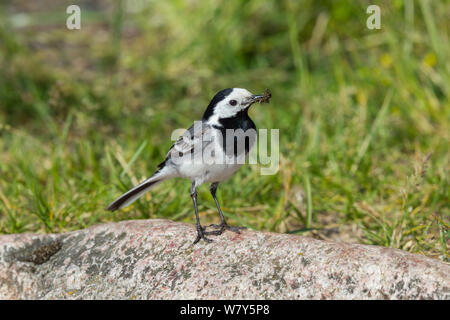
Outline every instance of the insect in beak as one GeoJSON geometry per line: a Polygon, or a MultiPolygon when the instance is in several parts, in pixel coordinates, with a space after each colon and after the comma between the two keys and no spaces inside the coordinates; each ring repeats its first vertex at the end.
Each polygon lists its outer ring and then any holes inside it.
{"type": "Polygon", "coordinates": [[[269,89],[266,89],[265,93],[262,95],[253,95],[252,98],[252,103],[256,102],[263,103],[269,103],[271,97],[271,93],[269,89]]]}

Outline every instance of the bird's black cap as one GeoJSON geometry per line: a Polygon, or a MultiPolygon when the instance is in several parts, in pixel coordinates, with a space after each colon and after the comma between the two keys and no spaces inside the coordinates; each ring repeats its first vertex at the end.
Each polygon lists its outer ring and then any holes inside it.
{"type": "Polygon", "coordinates": [[[209,104],[204,114],[202,119],[204,120],[208,120],[210,116],[212,116],[214,112],[214,108],[218,102],[219,102],[225,99],[233,90],[232,88],[228,88],[220,91],[215,95],[209,104]]]}

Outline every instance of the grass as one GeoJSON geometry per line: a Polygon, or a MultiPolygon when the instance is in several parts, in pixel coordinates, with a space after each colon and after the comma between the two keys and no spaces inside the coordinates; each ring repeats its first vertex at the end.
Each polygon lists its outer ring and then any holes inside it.
{"type": "MultiPolygon", "coordinates": [[[[247,1],[233,0],[210,2],[158,1],[154,2],[100,1],[95,5],[80,4],[82,15],[82,30],[70,31],[65,28],[65,9],[71,2],[47,0],[44,7],[24,1],[5,2],[0,7],[0,233],[43,232],[61,232],[83,228],[97,223],[130,219],[162,218],[193,223],[195,219],[189,194],[189,181],[173,180],[160,185],[130,207],[113,213],[104,210],[107,204],[152,173],[171,145],[170,134],[175,128],[186,128],[201,115],[214,93],[225,87],[244,87],[255,93],[270,87],[273,95],[271,104],[254,107],[251,114],[258,128],[280,128],[281,167],[275,176],[260,176],[258,166],[245,166],[229,181],[219,187],[218,197],[228,222],[262,230],[310,235],[318,238],[365,243],[397,248],[448,261],[449,200],[450,54],[448,13],[450,5],[443,1],[380,1],[382,29],[369,31],[365,26],[368,1],[247,1]]],[[[199,189],[200,216],[203,224],[219,221],[214,203],[206,186],[199,189]]]]}

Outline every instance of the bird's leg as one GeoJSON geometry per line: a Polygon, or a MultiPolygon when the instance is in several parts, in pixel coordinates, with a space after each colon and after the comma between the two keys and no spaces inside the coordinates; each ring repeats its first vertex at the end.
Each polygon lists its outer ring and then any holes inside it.
{"type": "Polygon", "coordinates": [[[197,205],[197,195],[195,183],[194,181],[191,186],[190,194],[193,201],[196,218],[196,222],[197,236],[193,244],[195,244],[201,240],[199,239],[202,239],[207,242],[212,242],[212,240],[207,238],[206,238],[205,234],[207,234],[204,230],[204,229],[200,224],[197,205]]]}
{"type": "Polygon", "coordinates": [[[225,230],[229,230],[231,231],[239,234],[241,229],[246,229],[246,227],[233,227],[228,225],[225,220],[219,204],[217,200],[216,195],[217,188],[219,183],[217,182],[211,184],[210,189],[211,194],[214,200],[220,216],[221,220],[221,221],[220,225],[212,224],[209,226],[211,227],[219,229],[219,230],[215,232],[211,232],[208,234],[213,234],[218,235],[222,234],[225,230]]]}

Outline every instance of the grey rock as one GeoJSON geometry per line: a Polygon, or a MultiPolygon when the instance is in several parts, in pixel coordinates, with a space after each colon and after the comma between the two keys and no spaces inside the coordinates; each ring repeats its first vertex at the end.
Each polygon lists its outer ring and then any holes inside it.
{"type": "Polygon", "coordinates": [[[213,243],[201,242],[193,247],[195,228],[191,225],[163,220],[141,220],[97,225],[87,229],[57,235],[25,234],[0,236],[0,299],[7,299],[446,299],[450,299],[450,266],[442,262],[396,249],[356,244],[326,242],[304,237],[246,230],[239,235],[229,232],[215,238],[213,243]]]}

